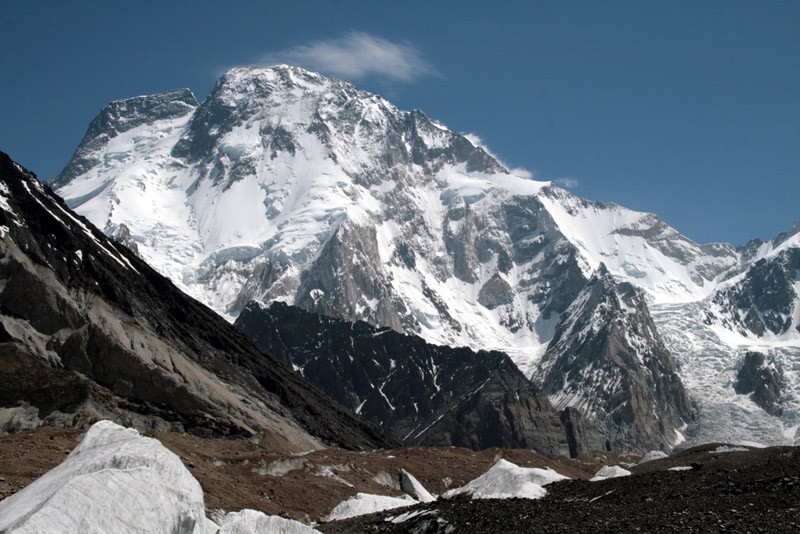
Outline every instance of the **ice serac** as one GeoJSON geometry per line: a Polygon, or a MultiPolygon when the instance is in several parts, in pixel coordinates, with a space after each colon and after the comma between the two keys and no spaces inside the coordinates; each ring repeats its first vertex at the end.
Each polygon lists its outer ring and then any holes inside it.
{"type": "Polygon", "coordinates": [[[569,478],[549,468],[523,468],[501,458],[485,473],[462,487],[447,491],[442,497],[450,498],[460,495],[470,495],[472,499],[499,499],[518,498],[539,499],[545,496],[547,492],[543,486],[569,478]]]}
{"type": "Polygon", "coordinates": [[[206,534],[205,508],[202,489],[178,457],[153,439],[140,436],[135,430],[123,428],[109,421],[102,421],[93,425],[80,443],[62,463],[17,493],[0,502],[0,531],[19,534],[77,532],[97,534],[113,532],[168,532],[184,534],[206,534]]]}
{"type": "Polygon", "coordinates": [[[266,307],[251,301],[234,324],[254,339],[258,345],[290,364],[306,378],[342,404],[389,430],[404,443],[444,446],[452,445],[480,449],[491,447],[531,448],[545,454],[574,456],[597,445],[589,433],[580,430],[587,425],[577,413],[564,421],[548,401],[547,396],[522,374],[505,354],[433,345],[418,337],[404,335],[385,327],[379,329],[361,321],[354,323],[315,314],[278,302],[266,307]]]}
{"type": "Polygon", "coordinates": [[[262,350],[215,313],[184,294],[125,247],[113,241],[67,207],[62,200],[4,154],[0,153],[0,433],[45,425],[80,428],[100,419],[109,419],[141,429],[185,431],[203,435],[247,436],[263,432],[278,447],[307,450],[327,443],[354,448],[372,448],[395,443],[388,436],[341,407],[262,350]]]}
{"type": "Polygon", "coordinates": [[[650,316],[642,292],[630,284],[615,282],[602,264],[597,272],[567,310],[545,354],[534,378],[549,395],[557,409],[574,407],[597,426],[605,439],[607,448],[631,450],[669,449],[679,442],[679,431],[691,418],[690,404],[672,357],[662,341],[650,316]]]}

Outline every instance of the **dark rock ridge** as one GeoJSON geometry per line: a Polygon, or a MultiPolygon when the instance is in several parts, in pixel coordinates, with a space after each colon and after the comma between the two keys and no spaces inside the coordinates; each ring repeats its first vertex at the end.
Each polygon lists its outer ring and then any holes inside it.
{"type": "Polygon", "coordinates": [[[608,449],[638,450],[671,449],[679,440],[677,430],[691,419],[690,404],[671,355],[664,345],[653,323],[641,292],[628,283],[616,283],[602,264],[597,272],[566,311],[534,377],[548,394],[556,409],[573,406],[601,431],[608,449]]]}
{"type": "Polygon", "coordinates": [[[235,323],[260,346],[293,366],[306,378],[342,404],[382,426],[407,444],[462,446],[477,449],[492,447],[524,447],[548,454],[577,454],[599,443],[578,413],[570,408],[562,417],[555,411],[545,395],[526,378],[505,354],[497,352],[475,352],[469,349],[432,345],[418,337],[404,335],[387,328],[377,328],[361,321],[354,323],[310,313],[299,308],[276,302],[267,307],[251,301],[244,309],[235,323]]]}
{"type": "Polygon", "coordinates": [[[746,272],[743,278],[731,286],[717,292],[713,298],[713,302],[717,307],[724,325],[745,335],[754,334],[759,337],[766,335],[782,335],[794,330],[800,333],[800,324],[795,324],[795,310],[800,300],[794,286],[800,279],[800,248],[794,247],[782,251],[772,257],[756,261],[746,272]]]}
{"type": "Polygon", "coordinates": [[[762,352],[746,352],[742,366],[737,375],[737,381],[734,387],[737,394],[752,394],[751,398],[769,414],[775,416],[780,416],[783,412],[782,402],[783,390],[785,385],[781,371],[773,362],[769,361],[762,352]]]}
{"type": "Polygon", "coordinates": [[[158,274],[127,249],[104,236],[5,154],[0,153],[0,372],[0,431],[7,432],[46,424],[65,427],[82,426],[104,417],[144,430],[178,430],[210,435],[247,435],[262,431],[274,438],[301,449],[329,444],[352,448],[375,448],[397,443],[380,430],[341,407],[275,359],[258,349],[249,339],[210,310],[180,292],[170,281],[158,274]]]}

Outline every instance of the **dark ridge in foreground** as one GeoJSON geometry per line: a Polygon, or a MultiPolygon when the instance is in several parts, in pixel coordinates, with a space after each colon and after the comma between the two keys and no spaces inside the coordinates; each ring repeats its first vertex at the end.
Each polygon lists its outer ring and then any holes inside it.
{"type": "Polygon", "coordinates": [[[641,532],[656,533],[679,532],[800,532],[800,449],[791,446],[748,451],[714,445],[695,448],[665,459],[643,464],[634,475],[600,482],[573,480],[549,485],[547,497],[537,501],[524,499],[486,500],[452,499],[318,526],[325,533],[360,533],[364,532],[433,534],[437,533],[510,533],[641,532]],[[401,515],[409,512],[417,514],[403,521],[401,515]],[[682,471],[667,470],[678,466],[690,468],[682,471]]]}
{"type": "Polygon", "coordinates": [[[283,446],[306,449],[324,444],[360,449],[390,446],[396,442],[380,430],[341,407],[281,363],[256,347],[249,339],[209,309],[184,294],[125,247],[114,242],[75,213],[34,176],[0,152],[0,376],[0,434],[43,426],[84,427],[102,418],[144,430],[172,430],[212,436],[243,435],[264,432],[283,446]]]}

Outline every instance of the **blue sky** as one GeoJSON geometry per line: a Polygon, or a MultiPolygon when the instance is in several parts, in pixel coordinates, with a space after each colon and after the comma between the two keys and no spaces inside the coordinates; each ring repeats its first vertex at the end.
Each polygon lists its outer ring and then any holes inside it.
{"type": "Polygon", "coordinates": [[[698,242],[725,241],[740,244],[753,237],[769,238],[800,220],[800,1],[543,2],[525,1],[487,2],[375,2],[265,2],[141,1],[133,2],[0,0],[0,148],[47,180],[64,166],[91,120],[107,101],[188,86],[201,100],[227,67],[289,60],[342,77],[382,95],[404,109],[418,108],[455,130],[475,134],[508,165],[530,170],[538,180],[560,180],[578,195],[659,214],[669,224],[698,242]]]}

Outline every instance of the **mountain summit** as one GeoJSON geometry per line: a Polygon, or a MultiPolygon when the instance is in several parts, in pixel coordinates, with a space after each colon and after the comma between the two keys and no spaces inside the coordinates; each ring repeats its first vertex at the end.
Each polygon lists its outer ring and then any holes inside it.
{"type": "MultiPolygon", "coordinates": [[[[541,361],[560,362],[553,336],[572,339],[561,323],[577,312],[573,304],[603,265],[610,280],[637,288],[645,305],[621,303],[604,316],[634,329],[614,331],[646,347],[664,347],[697,410],[697,426],[708,415],[716,432],[725,432],[748,412],[762,423],[750,439],[782,443],[800,416],[800,402],[785,394],[781,419],[773,418],[735,392],[724,373],[736,369],[763,333],[775,336],[777,364],[790,376],[800,355],[797,296],[778,302],[767,320],[754,318],[766,303],[742,297],[773,271],[785,274],[769,287],[796,288],[797,278],[788,255],[776,269],[764,268],[739,288],[733,287],[759,260],[770,261],[778,245],[753,243],[741,249],[725,244],[698,245],[653,215],[580,198],[552,184],[536,181],[506,168],[481,147],[419,111],[401,111],[384,99],[344,82],[286,65],[267,68],[236,68],[226,73],[199,106],[182,91],[111,103],[92,124],[72,161],[56,180],[57,190],[70,206],[130,248],[196,298],[233,321],[250,301],[283,301],[320,314],[392,328],[437,344],[505,351],[527,377],[538,373],[541,361]],[[718,361],[702,357],[710,351],[721,354],[718,361]],[[732,325],[747,332],[730,338],[732,325]],[[724,416],[732,398],[737,409],[724,416]],[[711,385],[699,377],[719,377],[711,385]]],[[[645,423],[669,447],[681,440],[676,427],[688,423],[686,404],[676,388],[670,420],[645,423]]],[[[618,344],[592,336],[600,352],[616,351],[618,344]]],[[[657,396],[647,394],[639,409],[659,411],[657,396]]],[[[788,235],[778,239],[784,248],[794,248],[796,239],[788,235]]],[[[646,388],[656,388],[648,372],[638,374],[646,388]]],[[[644,363],[636,357],[623,360],[640,367],[644,363]]],[[[659,369],[673,369],[658,356],[659,369]]]]}

